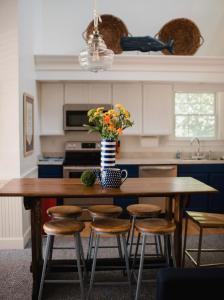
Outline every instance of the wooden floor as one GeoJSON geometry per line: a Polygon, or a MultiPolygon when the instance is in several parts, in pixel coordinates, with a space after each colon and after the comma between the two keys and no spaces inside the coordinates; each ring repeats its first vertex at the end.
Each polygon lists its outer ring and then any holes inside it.
{"type": "MultiPolygon", "coordinates": [[[[191,235],[195,235],[199,234],[198,228],[190,219],[189,221],[188,230],[188,234],[191,235]]],[[[205,229],[204,232],[204,234],[224,234],[224,229],[205,229]]],[[[90,222],[86,222],[85,224],[86,226],[83,232],[82,231],[82,236],[85,237],[89,237],[90,228],[89,227],[90,222]]]]}

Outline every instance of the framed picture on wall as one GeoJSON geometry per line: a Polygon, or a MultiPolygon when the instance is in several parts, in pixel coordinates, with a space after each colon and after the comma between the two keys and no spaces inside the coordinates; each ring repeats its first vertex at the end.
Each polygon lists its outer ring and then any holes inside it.
{"type": "Polygon", "coordinates": [[[23,114],[24,125],[23,130],[24,156],[28,156],[28,155],[32,154],[32,153],[34,149],[34,97],[26,93],[24,93],[23,96],[23,105],[24,109],[23,114]]]}

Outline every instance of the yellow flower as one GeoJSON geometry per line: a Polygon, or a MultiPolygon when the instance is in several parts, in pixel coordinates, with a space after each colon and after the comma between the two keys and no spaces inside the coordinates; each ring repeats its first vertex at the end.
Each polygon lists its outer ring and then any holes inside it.
{"type": "Polygon", "coordinates": [[[100,112],[104,110],[104,107],[98,107],[97,110],[97,112],[100,112]]]}
{"type": "Polygon", "coordinates": [[[94,118],[95,117],[99,116],[99,112],[97,110],[94,114],[94,118]]]}
{"type": "Polygon", "coordinates": [[[125,111],[125,117],[129,119],[130,117],[130,113],[127,111],[125,111]]]}
{"type": "Polygon", "coordinates": [[[124,110],[124,106],[123,105],[118,103],[118,104],[115,105],[115,107],[121,110],[124,110]]]}

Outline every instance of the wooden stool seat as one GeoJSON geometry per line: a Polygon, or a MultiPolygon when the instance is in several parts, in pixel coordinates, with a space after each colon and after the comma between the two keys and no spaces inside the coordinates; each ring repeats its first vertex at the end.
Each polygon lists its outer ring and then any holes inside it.
{"type": "Polygon", "coordinates": [[[174,232],[176,227],[174,223],[171,222],[164,219],[154,219],[150,218],[152,219],[137,220],[135,224],[135,228],[140,232],[144,233],[163,234],[169,234],[174,232]]]}
{"type": "Polygon", "coordinates": [[[127,232],[130,228],[130,223],[128,220],[118,219],[96,219],[96,220],[92,222],[90,226],[94,231],[103,233],[107,233],[111,234],[127,232]]]}
{"type": "Polygon", "coordinates": [[[47,211],[47,213],[50,217],[55,218],[76,218],[81,215],[82,211],[83,210],[79,207],[77,206],[61,205],[63,206],[58,206],[50,207],[47,211]]]}
{"type": "Polygon", "coordinates": [[[73,220],[53,220],[44,224],[43,228],[46,234],[51,235],[55,235],[53,236],[60,235],[72,235],[83,230],[85,226],[84,223],[73,220]]]}
{"type": "Polygon", "coordinates": [[[115,217],[119,216],[122,212],[122,208],[118,206],[112,205],[96,205],[88,207],[88,211],[90,212],[92,218],[96,218],[115,217]]]}
{"type": "Polygon", "coordinates": [[[200,227],[207,228],[213,228],[224,227],[224,214],[212,213],[198,212],[192,211],[187,211],[186,213],[193,222],[198,224],[200,227]]]}
{"type": "Polygon", "coordinates": [[[159,206],[150,204],[134,204],[127,207],[127,209],[128,213],[132,216],[141,217],[145,217],[156,216],[160,214],[161,213],[161,209],[159,206]]]}

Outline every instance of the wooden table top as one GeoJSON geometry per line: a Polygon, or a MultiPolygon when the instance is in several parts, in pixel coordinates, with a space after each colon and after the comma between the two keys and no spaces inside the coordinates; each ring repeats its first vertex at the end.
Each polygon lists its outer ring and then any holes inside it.
{"type": "Polygon", "coordinates": [[[186,195],[190,194],[207,193],[212,193],[217,192],[217,190],[197,180],[190,177],[166,177],[162,178],[128,178],[120,188],[103,189],[99,184],[89,187],[84,186],[79,179],[39,179],[35,178],[13,179],[1,188],[0,189],[0,197],[7,196],[40,197],[108,197],[120,197],[137,196],[141,197],[154,196],[170,196],[178,194],[182,194],[186,195]]]}

